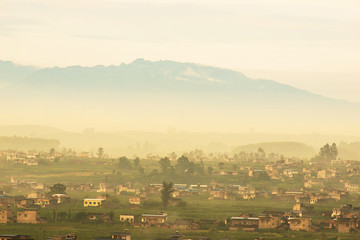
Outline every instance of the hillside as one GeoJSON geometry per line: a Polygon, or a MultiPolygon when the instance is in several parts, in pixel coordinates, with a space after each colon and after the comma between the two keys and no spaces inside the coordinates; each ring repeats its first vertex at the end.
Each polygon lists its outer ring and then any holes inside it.
{"type": "Polygon", "coordinates": [[[13,136],[15,137],[2,137],[4,136],[0,137],[0,150],[10,150],[27,151],[32,150],[43,151],[47,152],[52,148],[58,149],[56,148],[58,148],[60,144],[58,140],[46,139],[37,138],[19,137],[13,136]]]}

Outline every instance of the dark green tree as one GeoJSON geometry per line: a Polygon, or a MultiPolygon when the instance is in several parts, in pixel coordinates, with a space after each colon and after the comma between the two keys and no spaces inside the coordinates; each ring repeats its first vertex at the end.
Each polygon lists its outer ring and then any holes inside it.
{"type": "Polygon", "coordinates": [[[256,156],[257,158],[262,160],[265,159],[266,155],[264,150],[260,147],[259,147],[257,151],[256,156]]]}
{"type": "Polygon", "coordinates": [[[49,153],[51,157],[52,156],[55,154],[55,149],[53,148],[51,148],[49,153]]]}
{"type": "Polygon", "coordinates": [[[167,207],[172,197],[172,193],[174,192],[173,185],[173,183],[171,182],[168,183],[164,181],[163,183],[163,187],[161,191],[161,199],[164,207],[167,207]]]}
{"type": "Polygon", "coordinates": [[[111,221],[115,220],[114,219],[115,214],[113,210],[111,210],[108,214],[111,221]]]}
{"type": "Polygon", "coordinates": [[[320,148],[319,156],[318,154],[320,160],[328,162],[329,161],[336,159],[338,155],[338,152],[336,144],[334,143],[330,146],[327,142],[327,144],[320,148]]]}
{"type": "Polygon", "coordinates": [[[195,170],[195,164],[194,162],[190,162],[188,158],[187,157],[183,155],[177,161],[176,167],[176,171],[180,174],[185,174],[183,173],[190,174],[194,174],[195,170]]]}
{"type": "Polygon", "coordinates": [[[137,168],[139,166],[140,162],[139,156],[138,158],[137,156],[134,160],[134,166],[137,168]]]}
{"type": "Polygon", "coordinates": [[[222,162],[221,161],[218,165],[218,166],[221,171],[224,167],[224,163],[222,162]]]}
{"type": "Polygon", "coordinates": [[[50,193],[53,194],[65,194],[66,188],[67,187],[63,184],[59,183],[55,184],[54,183],[53,187],[50,187],[50,191],[51,189],[50,193]]]}
{"type": "Polygon", "coordinates": [[[97,154],[98,156],[98,158],[102,158],[104,154],[104,150],[101,146],[100,148],[99,146],[97,154]]]}
{"type": "Polygon", "coordinates": [[[88,220],[88,214],[84,211],[83,211],[76,213],[76,214],[74,218],[75,221],[84,223],[85,222],[88,220]]]}
{"type": "Polygon", "coordinates": [[[159,162],[161,170],[162,173],[164,174],[168,174],[171,167],[171,162],[166,156],[165,158],[161,158],[159,162]]]}
{"type": "Polygon", "coordinates": [[[213,167],[209,166],[208,167],[208,175],[212,175],[214,171],[213,167]]]}
{"type": "Polygon", "coordinates": [[[62,211],[58,213],[58,217],[57,215],[59,221],[62,222],[66,220],[67,214],[65,211],[62,211]]]}
{"type": "Polygon", "coordinates": [[[132,167],[131,163],[128,159],[127,157],[123,156],[124,157],[120,157],[119,160],[119,167],[123,169],[131,169],[132,167]]]}

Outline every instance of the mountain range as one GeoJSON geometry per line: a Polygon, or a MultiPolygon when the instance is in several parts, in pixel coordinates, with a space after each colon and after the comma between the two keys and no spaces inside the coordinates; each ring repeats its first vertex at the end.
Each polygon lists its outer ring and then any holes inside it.
{"type": "Polygon", "coordinates": [[[239,132],[252,131],[288,133],[314,133],[360,135],[360,104],[325,97],[270,80],[252,79],[239,72],[226,69],[195,64],[170,61],[150,61],[138,59],[131,63],[107,66],[84,67],[80,66],[41,68],[30,66],[20,66],[8,61],[0,61],[0,99],[2,115],[1,125],[44,125],[79,131],[91,127],[111,132],[128,130],[161,131],[171,128],[192,132],[239,132]]]}

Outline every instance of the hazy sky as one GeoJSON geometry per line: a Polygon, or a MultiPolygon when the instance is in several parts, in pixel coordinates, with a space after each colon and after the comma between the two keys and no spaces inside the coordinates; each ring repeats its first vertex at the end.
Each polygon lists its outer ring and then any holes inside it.
{"type": "Polygon", "coordinates": [[[128,63],[137,58],[152,60],[165,59],[224,67],[240,71],[251,77],[259,77],[275,80],[331,97],[360,102],[360,0],[199,0],[195,1],[185,0],[127,0],[0,0],[0,58],[22,64],[36,65],[40,67],[78,65],[117,65],[123,62],[128,63]]]}

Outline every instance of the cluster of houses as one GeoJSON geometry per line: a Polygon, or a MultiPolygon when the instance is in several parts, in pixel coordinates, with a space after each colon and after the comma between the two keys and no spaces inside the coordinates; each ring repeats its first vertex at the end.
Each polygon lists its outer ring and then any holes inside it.
{"type": "Polygon", "coordinates": [[[360,208],[353,208],[351,204],[344,205],[339,208],[334,208],[331,213],[325,213],[329,216],[330,220],[324,221],[320,221],[317,226],[313,225],[312,220],[311,213],[313,209],[311,207],[307,207],[301,203],[296,203],[291,211],[284,212],[280,211],[266,211],[258,216],[253,216],[248,214],[244,214],[238,217],[231,217],[231,223],[229,230],[236,230],[240,228],[245,231],[253,231],[257,229],[287,229],[295,231],[301,231],[315,232],[321,229],[335,229],[340,233],[360,233],[360,208]]]}
{"type": "Polygon", "coordinates": [[[61,157],[62,155],[63,154],[54,151],[54,152],[49,153],[33,151],[21,152],[23,151],[6,150],[8,151],[0,151],[0,158],[5,160],[14,164],[24,165],[33,166],[37,166],[38,164],[38,160],[40,159],[44,159],[53,160],[57,157],[61,157]]]}
{"type": "Polygon", "coordinates": [[[34,209],[28,209],[20,211],[18,211],[16,215],[14,215],[11,209],[7,208],[8,209],[4,209],[0,210],[0,223],[15,223],[13,222],[20,223],[30,223],[32,224],[45,223],[45,220],[41,218],[40,217],[38,210],[34,209]]]}

